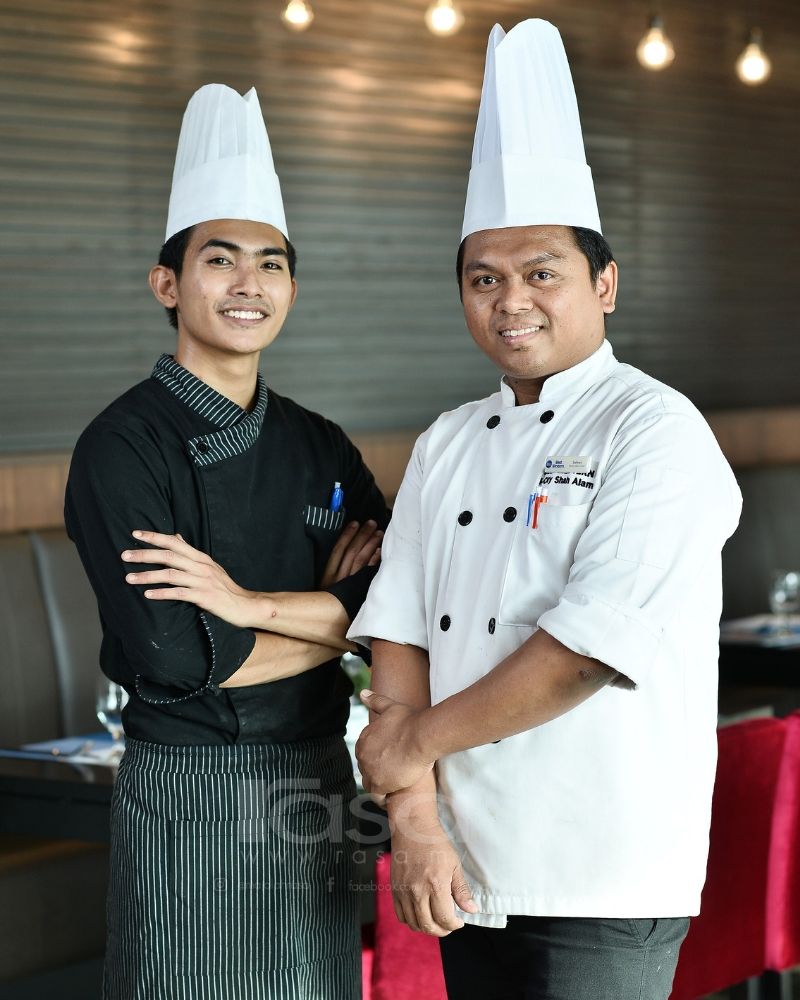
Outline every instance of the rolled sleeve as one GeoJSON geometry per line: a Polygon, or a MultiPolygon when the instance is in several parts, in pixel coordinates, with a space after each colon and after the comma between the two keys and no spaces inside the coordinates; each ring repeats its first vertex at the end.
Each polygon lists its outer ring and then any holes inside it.
{"type": "Polygon", "coordinates": [[[618,435],[586,526],[577,544],[568,580],[557,605],[540,616],[537,625],[573,651],[598,660],[628,676],[635,684],[644,683],[661,647],[668,624],[712,566],[718,564],[722,547],[737,525],[741,507],[741,497],[735,479],[707,425],[698,414],[668,411],[637,422],[618,435]]]}
{"type": "Polygon", "coordinates": [[[422,481],[425,434],[416,444],[397,497],[390,524],[384,539],[381,566],[370,588],[365,602],[348,631],[348,639],[369,648],[372,639],[377,638],[428,649],[427,621],[425,603],[425,586],[421,539],[420,495],[422,481]]]}
{"type": "Polygon", "coordinates": [[[563,645],[577,653],[597,660],[625,675],[637,685],[643,678],[642,666],[654,658],[661,642],[663,627],[652,621],[639,609],[630,606],[616,605],[604,599],[568,587],[557,607],[541,616],[537,625],[563,645]]]}

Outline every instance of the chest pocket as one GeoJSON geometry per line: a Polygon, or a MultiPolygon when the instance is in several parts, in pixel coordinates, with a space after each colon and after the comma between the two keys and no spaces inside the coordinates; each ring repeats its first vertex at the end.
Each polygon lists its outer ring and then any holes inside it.
{"type": "Polygon", "coordinates": [[[536,530],[526,525],[524,517],[519,519],[508,558],[502,586],[498,617],[498,624],[505,625],[535,627],[539,616],[556,605],[567,582],[577,543],[586,526],[592,505],[589,497],[585,503],[560,506],[550,501],[539,508],[536,530]]]}
{"type": "Polygon", "coordinates": [[[306,537],[311,544],[313,554],[314,576],[314,584],[312,589],[318,586],[334,546],[340,535],[342,527],[345,522],[346,513],[344,509],[334,512],[325,507],[307,505],[303,510],[303,517],[306,537]]]}
{"type": "MultiPolygon", "coordinates": [[[[307,529],[318,529],[321,533],[319,537],[324,537],[324,532],[331,532],[338,533],[343,526],[346,513],[343,509],[335,512],[323,507],[307,505],[303,510],[303,516],[307,529]]],[[[308,534],[314,534],[313,530],[308,534]]]]}

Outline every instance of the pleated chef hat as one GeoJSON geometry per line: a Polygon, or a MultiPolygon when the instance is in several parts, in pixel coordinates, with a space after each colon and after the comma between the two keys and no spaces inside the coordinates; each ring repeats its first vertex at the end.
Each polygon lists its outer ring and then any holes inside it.
{"type": "Polygon", "coordinates": [[[540,19],[529,19],[518,24],[507,34],[496,24],[489,35],[482,93],[466,201],[462,238],[480,230],[545,224],[579,226],[600,232],[600,222],[591,173],[586,161],[576,97],[567,58],[559,32],[551,23],[540,19]]]}
{"type": "Polygon", "coordinates": [[[240,219],[271,224],[288,238],[279,180],[275,171],[269,140],[255,88],[243,96],[225,85],[209,84],[202,87],[191,97],[183,117],[174,170],[165,240],[188,226],[216,219],[240,219]]]}

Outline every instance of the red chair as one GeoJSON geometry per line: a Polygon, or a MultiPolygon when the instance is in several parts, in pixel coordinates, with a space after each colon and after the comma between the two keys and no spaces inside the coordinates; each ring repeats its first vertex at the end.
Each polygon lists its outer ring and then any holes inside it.
{"type": "Polygon", "coordinates": [[[376,868],[375,950],[372,973],[372,1000],[446,1000],[446,992],[438,943],[438,939],[412,930],[398,920],[394,911],[391,894],[390,867],[390,854],[385,854],[379,858],[376,868]]]}
{"type": "Polygon", "coordinates": [[[764,718],[746,721],[721,729],[718,734],[719,757],[712,809],[709,859],[700,915],[693,919],[680,954],[671,1000],[692,1000],[762,974],[767,966],[767,898],[768,872],[779,867],[771,850],[773,839],[773,813],[788,725],[785,719],[764,718]]]}
{"type": "Polygon", "coordinates": [[[766,968],[775,972],[782,972],[800,964],[800,711],[784,720],[787,727],[783,758],[777,785],[773,818],[771,851],[768,871],[766,921],[766,968]]]}

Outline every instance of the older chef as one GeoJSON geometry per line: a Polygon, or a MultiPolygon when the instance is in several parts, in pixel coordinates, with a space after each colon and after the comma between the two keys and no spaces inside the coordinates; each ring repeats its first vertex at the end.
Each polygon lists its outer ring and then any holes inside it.
{"type": "Polygon", "coordinates": [[[618,270],[600,228],[591,175],[585,160],[574,90],[560,37],[553,25],[535,20],[491,32],[457,271],[467,326],[480,349],[504,372],[499,392],[444,414],[417,440],[383,548],[383,564],[348,635],[373,647],[374,693],[364,695],[373,715],[357,747],[367,789],[389,796],[396,912],[411,927],[440,936],[450,997],[645,1000],[668,998],[680,945],[703,886],[714,775],[718,625],[721,603],[720,551],[739,520],[740,496],[735,480],[702,416],[683,395],[616,359],[605,337],[605,317],[615,309],[618,270]]]}

